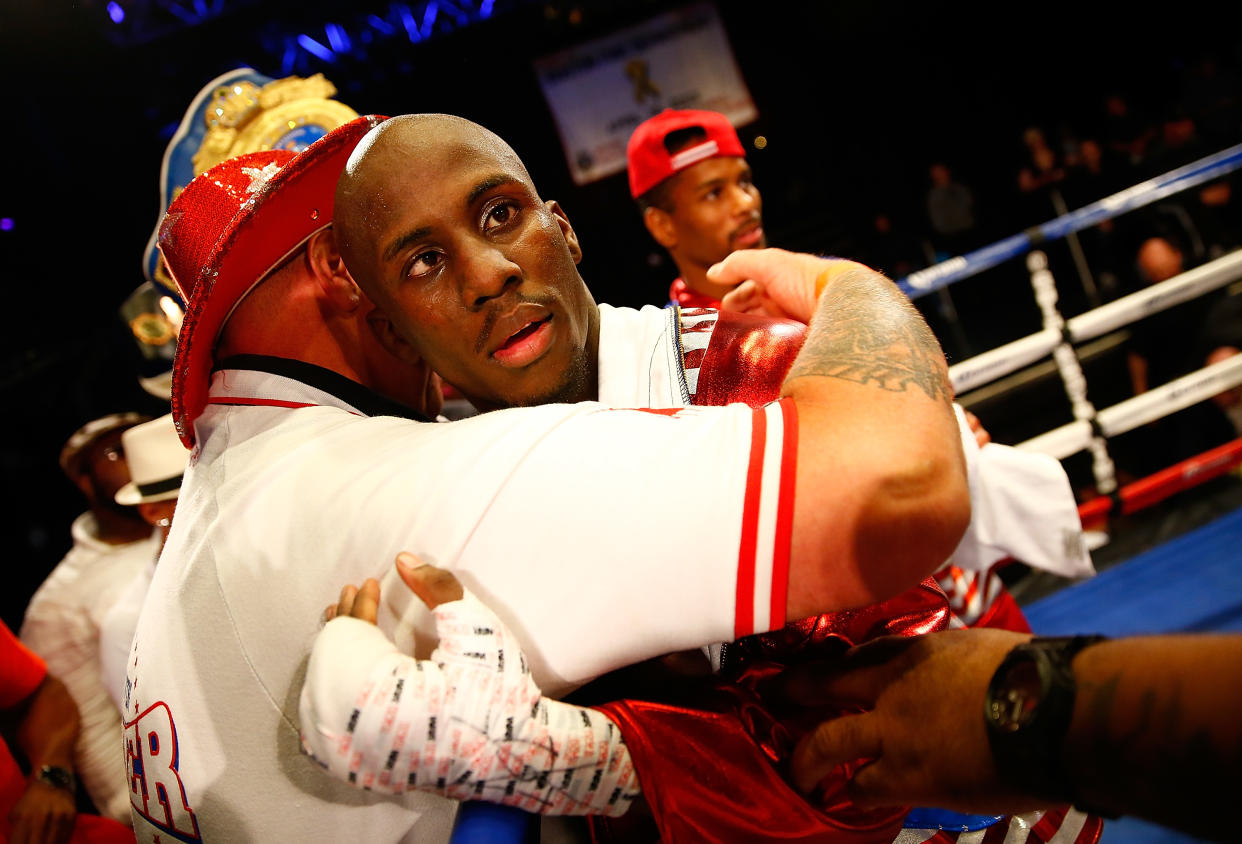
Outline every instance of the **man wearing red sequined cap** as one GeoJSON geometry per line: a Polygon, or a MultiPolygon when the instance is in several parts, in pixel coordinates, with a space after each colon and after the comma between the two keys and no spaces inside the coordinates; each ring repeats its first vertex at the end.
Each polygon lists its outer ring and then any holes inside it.
{"type": "MultiPolygon", "coordinates": [[[[376,313],[340,263],[333,192],[345,162],[379,119],[365,119],[336,129],[297,156],[273,151],[234,158],[190,183],[173,203],[161,231],[161,249],[188,303],[173,375],[173,411],[184,441],[194,446],[176,516],[134,639],[127,671],[126,747],[138,840],[208,838],[445,840],[452,806],[432,793],[389,797],[332,782],[300,756],[290,707],[326,585],[381,575],[395,551],[410,547],[460,574],[522,638],[533,677],[554,695],[635,660],[782,627],[785,618],[874,602],[914,586],[957,543],[969,517],[968,490],[939,347],[887,279],[866,272],[841,293],[865,309],[891,302],[915,334],[921,385],[897,392],[820,373],[841,331],[830,330],[842,308],[825,306],[824,324],[812,325],[783,399],[755,410],[739,404],[648,413],[586,402],[497,411],[449,425],[407,420],[382,392],[432,416],[439,393],[421,357],[385,357],[373,338],[376,313]],[[675,483],[659,483],[669,466],[684,466],[675,483]],[[903,426],[913,413],[919,420],[914,438],[903,426]],[[892,447],[871,452],[888,435],[892,447]]],[[[590,295],[576,270],[578,243],[557,204],[541,201],[516,157],[476,129],[438,118],[430,123],[441,143],[413,160],[439,171],[412,200],[436,205],[398,209],[430,218],[401,220],[396,253],[412,288],[465,260],[475,281],[508,287],[508,297],[483,296],[469,324],[506,363],[542,361],[552,334],[581,351],[597,333],[590,295]],[[516,287],[539,297],[513,309],[516,287]]],[[[406,644],[429,621],[413,607],[381,614],[383,631],[406,644]]],[[[520,387],[555,386],[567,356],[559,347],[520,387]]],[[[827,262],[802,255],[817,275],[827,262]]]]}
{"type": "Polygon", "coordinates": [[[717,307],[729,288],[707,278],[707,270],[735,250],[767,246],[761,215],[762,201],[736,131],[724,115],[713,111],[667,109],[637,126],[626,147],[630,192],[638,205],[648,232],[669,252],[681,275],[670,285],[670,303],[684,307],[717,307]]]}

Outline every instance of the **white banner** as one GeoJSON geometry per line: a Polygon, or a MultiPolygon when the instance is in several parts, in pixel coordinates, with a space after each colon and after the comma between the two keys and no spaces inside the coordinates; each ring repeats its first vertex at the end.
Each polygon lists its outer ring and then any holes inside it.
{"type": "Polygon", "coordinates": [[[758,115],[713,5],[701,4],[666,13],[623,31],[536,60],[535,69],[557,125],[568,165],[576,184],[585,184],[626,169],[625,147],[637,124],[666,108],[714,110],[725,114],[736,127],[754,120],[758,115]]]}

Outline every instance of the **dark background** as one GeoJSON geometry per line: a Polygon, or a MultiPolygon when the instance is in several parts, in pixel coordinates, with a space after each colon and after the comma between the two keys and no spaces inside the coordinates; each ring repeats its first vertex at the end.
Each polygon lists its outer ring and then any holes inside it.
{"type": "MultiPolygon", "coordinates": [[[[769,145],[749,154],[763,197],[770,244],[861,258],[873,214],[883,209],[925,254],[927,166],[942,159],[975,191],[979,224],[968,247],[980,246],[1056,216],[1016,195],[1021,131],[1036,124],[1053,134],[1094,135],[1102,131],[1104,95],[1119,91],[1153,124],[1184,100],[1192,71],[1205,55],[1235,75],[1240,61],[1237,33],[1205,3],[1180,3],[1153,14],[1133,4],[1047,3],[1033,5],[719,0],[716,4],[761,117],[740,130],[745,144],[763,134],[769,145]]],[[[0,437],[12,576],[0,612],[16,628],[29,594],[69,547],[69,525],[83,501],[55,465],[60,446],[79,424],[108,412],[135,409],[158,415],[168,408],[137,387],[137,352],[115,311],[142,279],[140,256],[158,215],[158,161],[189,100],[210,78],[241,64],[280,78],[282,38],[387,9],[388,3],[199,0],[199,8],[220,12],[199,26],[173,25],[144,37],[120,38],[103,2],[6,2],[0,28],[4,125],[0,216],[13,222],[0,236],[0,272],[8,303],[0,362],[4,425],[0,437]]],[[[585,187],[574,186],[531,64],[536,57],[644,19],[673,5],[645,1],[497,2],[489,20],[444,27],[421,44],[396,37],[330,63],[302,56],[293,73],[322,72],[340,88],[338,98],[360,112],[448,111],[474,119],[504,136],[525,160],[544,197],[558,199],[573,220],[586,253],[581,270],[599,300],[619,305],[662,304],[675,269],[645,236],[621,174],[585,187]]],[[[961,334],[922,301],[953,360],[1037,330],[1039,318],[1020,267],[1010,267],[955,287],[961,334]]],[[[999,441],[1018,441],[1070,418],[1057,389],[1056,400],[1015,398],[988,423],[999,441]]],[[[1070,274],[1062,284],[1069,313],[1086,306],[1070,274]]],[[[160,3],[134,1],[153,20],[176,23],[160,3]]],[[[1141,176],[1117,173],[1122,187],[1141,176]]],[[[1114,361],[1103,374],[1124,378],[1114,361]]]]}

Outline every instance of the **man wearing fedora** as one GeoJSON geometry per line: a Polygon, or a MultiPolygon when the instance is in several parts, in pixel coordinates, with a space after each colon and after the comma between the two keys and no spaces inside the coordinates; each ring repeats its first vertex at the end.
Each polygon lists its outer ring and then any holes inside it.
{"type": "MultiPolygon", "coordinates": [[[[295,158],[275,151],[232,159],[191,184],[171,206],[161,247],[188,304],[174,370],[173,415],[192,454],[172,530],[135,637],[125,723],[138,837],[346,837],[379,841],[446,838],[453,806],[430,794],[383,796],[336,784],[299,757],[295,717],[301,670],[326,588],[385,574],[385,561],[407,546],[454,570],[524,640],[534,676],[548,693],[561,694],[611,668],[668,652],[763,631],[821,610],[872,603],[916,584],[953,549],[969,516],[958,432],[949,402],[943,358],[916,314],[886,279],[866,273],[839,295],[879,308],[911,330],[919,382],[910,389],[888,390],[823,375],[833,316],[810,335],[782,401],[755,410],[741,405],[657,414],[566,404],[492,413],[449,425],[417,424],[436,412],[441,389],[425,362],[390,356],[370,327],[381,316],[345,272],[330,230],[336,179],[357,142],[377,121],[367,119],[338,129],[295,158]],[[698,466],[674,484],[655,482],[666,466],[698,466]],[[849,430],[867,431],[867,442],[894,440],[881,454],[852,440],[849,430]],[[608,505],[619,497],[634,504],[621,514],[608,505]],[[917,419],[916,436],[892,422],[917,419]]],[[[595,326],[572,320],[573,302],[588,295],[574,267],[575,242],[554,208],[538,203],[529,256],[545,279],[539,314],[586,344],[595,326]]],[[[408,646],[414,629],[431,634],[430,616],[394,589],[379,618],[383,630],[408,646]]],[[[790,269],[820,275],[828,265],[809,256],[770,255],[790,269]]],[[[480,214],[487,231],[507,228],[508,207],[480,214]]],[[[530,183],[522,170],[507,169],[504,184],[530,183]]],[[[495,330],[522,332],[515,313],[495,330]]],[[[533,354],[517,337],[510,360],[533,354]]]]}
{"type": "Polygon", "coordinates": [[[89,508],[72,523],[73,547],[37,589],[28,604],[20,631],[21,640],[46,662],[49,671],[66,685],[80,712],[81,726],[75,748],[77,775],[88,796],[101,814],[129,823],[128,798],[116,750],[120,729],[119,714],[104,685],[99,658],[100,622],[112,602],[154,553],[156,540],[151,527],[134,507],[116,502],[115,494],[131,481],[122,440],[125,431],[149,419],[139,413],[118,413],[92,420],[69,437],[59,456],[62,470],[84,495],[89,508]]]}
{"type": "Polygon", "coordinates": [[[121,436],[132,481],[117,491],[115,498],[122,505],[136,507],[141,516],[154,529],[157,540],[151,557],[123,590],[104,615],[100,624],[100,665],[105,687],[119,712],[124,710],[125,668],[138,618],[173,518],[185,465],[188,455],[177,434],[171,414],[165,415],[126,430],[121,436]]]}

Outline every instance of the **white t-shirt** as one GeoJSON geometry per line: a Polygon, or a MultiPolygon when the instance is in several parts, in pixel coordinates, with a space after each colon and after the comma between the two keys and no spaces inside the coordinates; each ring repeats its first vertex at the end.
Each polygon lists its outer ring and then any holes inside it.
{"type": "MultiPolygon", "coordinates": [[[[133,637],[144,601],[154,574],[157,558],[153,552],[148,562],[125,586],[100,621],[99,650],[100,670],[105,689],[114,702],[118,713],[123,709],[123,699],[127,662],[133,637]]],[[[124,805],[128,821],[128,797],[124,805]]]]}
{"type": "Polygon", "coordinates": [[[395,575],[392,560],[403,549],[452,570],[520,637],[539,685],[557,696],[609,670],[654,656],[783,626],[786,576],[791,483],[782,483],[786,429],[797,422],[793,406],[694,408],[665,413],[609,409],[596,403],[493,412],[450,424],[418,423],[376,414],[381,402],[352,383],[313,367],[265,359],[248,363],[282,372],[230,369],[214,375],[209,407],[195,426],[199,445],[183,481],[176,517],[138,626],[128,666],[125,713],[138,841],[171,832],[190,840],[447,840],[455,804],[423,793],[388,798],[352,789],[317,770],[299,750],[296,714],[305,663],[323,611],[344,584],[380,577],[384,597],[379,626],[405,650],[418,631],[418,654],[430,653],[431,616],[395,575]]]}
{"type": "Polygon", "coordinates": [[[34,593],[26,610],[20,633],[20,639],[46,662],[49,672],[64,683],[79,710],[80,726],[75,749],[75,766],[83,786],[101,814],[128,823],[128,798],[116,749],[121,733],[120,714],[106,686],[100,663],[100,627],[104,616],[129,581],[155,556],[158,539],[153,535],[148,539],[115,545],[100,541],[95,516],[87,511],[76,518],[72,526],[73,547],[34,593]]]}

